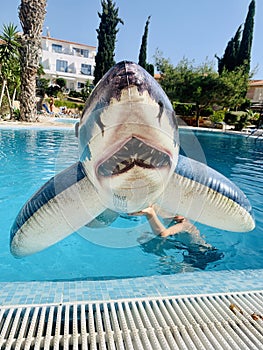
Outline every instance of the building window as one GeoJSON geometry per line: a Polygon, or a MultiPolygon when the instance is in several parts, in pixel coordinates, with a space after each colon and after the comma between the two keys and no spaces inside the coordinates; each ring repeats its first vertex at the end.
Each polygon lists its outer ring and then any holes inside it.
{"type": "Polygon", "coordinates": [[[83,57],[88,58],[89,56],[89,50],[82,50],[83,52],[83,57]]]}
{"type": "Polygon", "coordinates": [[[85,64],[81,64],[81,73],[85,75],[91,75],[91,65],[85,64]]]}
{"type": "Polygon", "coordinates": [[[77,82],[77,88],[79,89],[83,89],[85,86],[85,84],[81,82],[77,82]]]}
{"type": "Polygon", "coordinates": [[[66,72],[67,71],[68,63],[67,61],[63,60],[56,60],[56,71],[66,72]]]}
{"type": "Polygon", "coordinates": [[[52,44],[52,50],[53,52],[62,53],[62,45],[54,44],[52,44]]]}
{"type": "Polygon", "coordinates": [[[86,58],[90,57],[89,56],[89,50],[86,49],[74,48],[73,49],[77,55],[82,56],[86,58]]]}

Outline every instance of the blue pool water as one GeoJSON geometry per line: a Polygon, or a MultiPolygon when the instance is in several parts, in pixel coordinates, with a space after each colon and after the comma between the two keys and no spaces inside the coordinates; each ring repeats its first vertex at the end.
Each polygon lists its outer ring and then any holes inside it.
{"type": "Polygon", "coordinates": [[[68,118],[64,117],[66,118],[55,118],[56,123],[57,122],[60,122],[64,124],[74,124],[78,122],[79,120],[79,118],[68,118]]]}
{"type": "Polygon", "coordinates": [[[0,246],[0,281],[65,280],[76,280],[147,276],[181,273],[189,271],[259,269],[263,269],[263,208],[262,204],[263,188],[263,141],[250,138],[218,133],[202,132],[180,131],[182,153],[205,163],[226,175],[246,193],[252,204],[256,221],[256,227],[251,233],[240,233],[226,232],[199,224],[196,225],[207,242],[218,249],[208,253],[189,249],[183,242],[172,237],[165,240],[153,237],[143,217],[128,219],[124,217],[117,220],[112,227],[99,230],[91,230],[88,240],[76,233],[44,251],[22,259],[16,259],[9,253],[9,230],[19,210],[26,200],[44,183],[58,172],[78,160],[78,147],[73,128],[49,129],[13,129],[1,128],[0,133],[0,181],[1,185],[0,198],[0,221],[1,225],[0,246]]]}

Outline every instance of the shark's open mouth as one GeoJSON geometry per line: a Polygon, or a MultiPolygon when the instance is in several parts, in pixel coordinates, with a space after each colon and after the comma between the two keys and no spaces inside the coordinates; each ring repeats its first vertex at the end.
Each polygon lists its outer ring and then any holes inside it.
{"type": "Polygon", "coordinates": [[[132,168],[136,165],[145,168],[159,168],[164,167],[170,165],[170,159],[168,155],[151,147],[147,145],[143,142],[133,137],[118,151],[114,155],[109,158],[98,167],[98,174],[102,176],[110,176],[120,174],[126,172],[132,168]]]}

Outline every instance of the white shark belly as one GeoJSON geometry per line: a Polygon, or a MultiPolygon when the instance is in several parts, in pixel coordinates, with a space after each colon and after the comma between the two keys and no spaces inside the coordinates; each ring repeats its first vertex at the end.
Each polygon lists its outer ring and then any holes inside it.
{"type": "Polygon", "coordinates": [[[61,240],[91,221],[106,209],[101,203],[99,195],[83,171],[81,163],[76,163],[47,182],[24,206],[19,213],[11,230],[11,237],[10,248],[13,255],[17,257],[23,257],[40,251],[52,245],[61,240]]]}
{"type": "Polygon", "coordinates": [[[201,163],[185,157],[179,156],[178,164],[174,174],[171,179],[162,196],[158,201],[156,207],[160,214],[167,216],[173,216],[177,213],[195,221],[224,230],[239,232],[247,232],[253,230],[255,226],[251,205],[243,192],[232,182],[224,176],[213,169],[201,163]]]}

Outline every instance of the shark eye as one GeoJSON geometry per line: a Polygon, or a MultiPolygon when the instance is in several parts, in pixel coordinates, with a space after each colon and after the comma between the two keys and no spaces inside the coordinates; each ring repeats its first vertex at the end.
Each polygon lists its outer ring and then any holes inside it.
{"type": "Polygon", "coordinates": [[[157,118],[159,122],[159,124],[164,110],[164,106],[162,101],[159,100],[158,102],[159,108],[159,112],[157,116],[157,118]]]}

